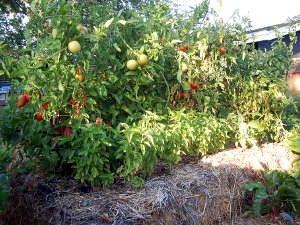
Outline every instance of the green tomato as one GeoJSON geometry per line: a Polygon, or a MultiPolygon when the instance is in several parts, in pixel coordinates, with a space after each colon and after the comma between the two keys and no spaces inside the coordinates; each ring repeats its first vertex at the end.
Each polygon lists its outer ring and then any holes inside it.
{"type": "Polygon", "coordinates": [[[138,64],[143,65],[147,64],[148,60],[148,59],[147,55],[143,54],[141,54],[138,58],[138,64]]]}
{"type": "Polygon", "coordinates": [[[70,43],[69,41],[68,48],[72,53],[78,53],[81,49],[79,42],[75,41],[71,41],[70,43]]]}
{"type": "Polygon", "coordinates": [[[136,60],[129,60],[127,63],[127,68],[132,71],[135,70],[136,70],[137,66],[138,65],[136,60]]]}

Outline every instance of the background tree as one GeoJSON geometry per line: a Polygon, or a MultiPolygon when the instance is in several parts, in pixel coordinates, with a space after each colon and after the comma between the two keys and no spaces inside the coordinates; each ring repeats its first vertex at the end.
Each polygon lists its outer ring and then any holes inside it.
{"type": "Polygon", "coordinates": [[[7,0],[2,4],[0,4],[0,41],[1,41],[8,45],[7,49],[10,54],[17,49],[24,45],[25,40],[24,35],[24,30],[25,24],[24,26],[23,18],[25,18],[26,14],[26,7],[24,2],[23,1],[15,0],[7,0]]]}

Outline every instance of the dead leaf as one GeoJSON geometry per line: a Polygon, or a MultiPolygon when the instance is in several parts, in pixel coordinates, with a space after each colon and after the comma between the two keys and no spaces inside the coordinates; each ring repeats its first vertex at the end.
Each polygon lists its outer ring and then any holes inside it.
{"type": "Polygon", "coordinates": [[[108,213],[103,213],[101,216],[102,219],[109,223],[113,222],[111,221],[113,220],[109,218],[108,213]]]}

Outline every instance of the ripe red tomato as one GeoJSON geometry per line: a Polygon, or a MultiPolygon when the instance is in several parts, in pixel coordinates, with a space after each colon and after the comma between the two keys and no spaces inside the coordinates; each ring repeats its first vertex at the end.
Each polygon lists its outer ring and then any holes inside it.
{"type": "Polygon", "coordinates": [[[80,106],[78,104],[76,107],[76,113],[75,113],[77,117],[79,114],[80,110],[80,106]]]}
{"type": "Polygon", "coordinates": [[[19,101],[17,107],[19,108],[23,107],[26,103],[26,97],[24,95],[20,95],[19,97],[19,101]]]}
{"type": "Polygon", "coordinates": [[[72,128],[70,127],[65,127],[65,136],[68,137],[72,134],[72,128]]]}
{"type": "Polygon", "coordinates": [[[66,127],[65,126],[61,126],[57,128],[57,129],[59,133],[59,134],[63,134],[64,131],[66,127]]]}
{"type": "Polygon", "coordinates": [[[101,120],[98,116],[95,120],[95,123],[98,123],[96,126],[97,127],[99,127],[99,123],[101,122],[101,120]]]}
{"type": "Polygon", "coordinates": [[[184,93],[181,89],[179,92],[179,98],[182,99],[184,98],[184,93]]]}
{"type": "Polygon", "coordinates": [[[200,88],[198,84],[194,83],[190,83],[189,86],[195,90],[199,90],[200,88]]]}
{"type": "Polygon", "coordinates": [[[48,107],[48,104],[50,103],[46,102],[44,104],[43,102],[43,107],[44,111],[46,111],[48,107]]]}
{"type": "Polygon", "coordinates": [[[103,119],[103,121],[107,126],[111,127],[112,125],[108,122],[103,119]]]}
{"type": "Polygon", "coordinates": [[[224,48],[221,48],[219,49],[220,53],[224,54],[226,51],[224,48]]]}
{"type": "Polygon", "coordinates": [[[87,100],[87,96],[84,96],[83,99],[82,103],[85,107],[86,105],[86,101],[84,100],[87,100]]]}
{"type": "Polygon", "coordinates": [[[25,93],[25,98],[26,102],[29,102],[30,100],[30,96],[27,90],[25,93]]]}
{"type": "Polygon", "coordinates": [[[238,48],[234,48],[233,51],[237,53],[239,52],[239,49],[238,48]]]}
{"type": "Polygon", "coordinates": [[[43,119],[43,117],[41,112],[43,111],[41,110],[37,113],[37,117],[36,117],[38,121],[44,120],[43,119]]]}
{"type": "Polygon", "coordinates": [[[73,97],[71,97],[70,102],[71,105],[75,105],[75,103],[73,97]]]}
{"type": "Polygon", "coordinates": [[[224,83],[224,87],[228,87],[228,83],[224,83]]]}
{"type": "Polygon", "coordinates": [[[185,52],[186,50],[187,49],[183,46],[182,46],[178,48],[180,51],[185,52]]]}

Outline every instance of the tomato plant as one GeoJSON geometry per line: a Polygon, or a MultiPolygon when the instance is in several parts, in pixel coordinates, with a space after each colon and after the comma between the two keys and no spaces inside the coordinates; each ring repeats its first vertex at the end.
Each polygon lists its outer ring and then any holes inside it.
{"type": "MultiPolygon", "coordinates": [[[[198,155],[216,151],[236,142],[243,146],[254,144],[258,141],[279,140],[285,135],[281,117],[284,106],[289,100],[284,97],[278,97],[278,93],[284,92],[285,84],[281,77],[288,69],[290,52],[280,39],[270,52],[264,53],[246,44],[246,34],[242,24],[225,24],[221,21],[215,24],[211,24],[205,20],[208,12],[208,1],[204,1],[190,16],[177,15],[175,19],[170,7],[165,3],[150,4],[138,9],[131,9],[126,12],[115,10],[113,3],[90,6],[87,14],[84,2],[71,3],[62,1],[58,4],[50,1],[41,0],[30,9],[30,19],[26,29],[27,45],[23,52],[32,52],[21,56],[19,60],[8,59],[2,64],[6,65],[6,73],[13,79],[13,83],[22,85],[27,92],[21,95],[19,101],[12,100],[11,113],[19,119],[17,124],[21,131],[23,145],[29,158],[35,158],[34,163],[55,172],[57,168],[72,167],[72,174],[83,181],[108,183],[112,182],[116,173],[132,177],[140,170],[147,174],[152,173],[154,164],[160,158],[172,163],[177,162],[182,154],[198,155]]],[[[9,123],[2,127],[12,127],[9,123]]]]}

